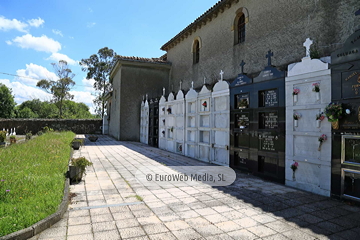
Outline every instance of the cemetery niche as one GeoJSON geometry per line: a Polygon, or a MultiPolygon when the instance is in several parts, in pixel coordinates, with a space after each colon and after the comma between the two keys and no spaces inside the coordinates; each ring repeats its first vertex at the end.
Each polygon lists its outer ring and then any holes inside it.
{"type": "Polygon", "coordinates": [[[241,72],[235,80],[230,85],[230,151],[230,166],[251,172],[261,177],[284,183],[285,169],[284,170],[285,140],[285,73],[278,70],[271,65],[271,58],[274,54],[270,51],[265,55],[268,60],[268,64],[258,77],[252,79],[245,75],[243,69],[245,64],[242,60],[241,67],[241,72]]]}
{"type": "Polygon", "coordinates": [[[331,195],[338,198],[345,198],[357,201],[360,201],[360,165],[359,154],[360,116],[360,109],[359,105],[360,97],[360,43],[360,30],[357,30],[346,40],[342,48],[339,49],[331,54],[332,69],[331,76],[331,101],[341,104],[343,112],[338,122],[338,129],[332,129],[332,160],[331,183],[331,195]]]}
{"type": "Polygon", "coordinates": [[[149,106],[149,128],[148,141],[148,145],[155,147],[158,147],[159,126],[159,102],[157,98],[152,98],[154,99],[150,99],[149,106]]]}
{"type": "Polygon", "coordinates": [[[297,188],[325,196],[330,196],[331,184],[331,126],[324,116],[324,110],[331,100],[331,73],[328,64],[329,58],[321,59],[311,59],[309,53],[312,40],[307,38],[303,45],[305,48],[305,55],[300,62],[295,63],[288,65],[288,75],[286,78],[286,120],[286,149],[285,172],[285,184],[297,188]],[[297,165],[296,171],[291,167],[296,163],[297,165]]]}

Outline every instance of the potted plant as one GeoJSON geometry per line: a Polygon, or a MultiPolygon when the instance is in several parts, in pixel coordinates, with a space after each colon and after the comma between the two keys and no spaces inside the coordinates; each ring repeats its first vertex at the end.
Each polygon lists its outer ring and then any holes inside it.
{"type": "Polygon", "coordinates": [[[10,144],[12,144],[16,143],[16,136],[12,135],[10,137],[10,144]]]}
{"type": "Polygon", "coordinates": [[[92,142],[96,142],[98,138],[98,137],[94,135],[91,135],[87,138],[92,142]]]}
{"type": "Polygon", "coordinates": [[[340,103],[334,103],[332,102],[326,107],[324,112],[329,122],[331,122],[333,129],[339,129],[339,119],[341,119],[344,113],[343,112],[342,104],[340,103]]]}
{"type": "Polygon", "coordinates": [[[4,147],[6,143],[5,144],[6,134],[8,132],[4,131],[0,131],[0,147],[4,147]]]}
{"type": "Polygon", "coordinates": [[[74,150],[78,150],[80,147],[81,146],[83,145],[83,139],[78,139],[76,138],[72,140],[71,145],[74,150]]]}
{"type": "Polygon", "coordinates": [[[92,165],[92,162],[91,162],[84,157],[80,157],[78,158],[72,158],[70,162],[71,165],[69,167],[69,176],[72,181],[76,181],[77,182],[82,180],[83,174],[86,174],[86,167],[92,165]]]}

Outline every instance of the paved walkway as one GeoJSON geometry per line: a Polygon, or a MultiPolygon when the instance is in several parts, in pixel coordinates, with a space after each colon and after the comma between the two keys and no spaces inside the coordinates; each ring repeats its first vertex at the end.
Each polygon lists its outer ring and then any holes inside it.
{"type": "Polygon", "coordinates": [[[278,239],[360,239],[360,208],[338,201],[290,188],[286,186],[265,181],[247,174],[237,173],[237,179],[233,185],[225,187],[212,187],[205,184],[177,186],[169,185],[145,186],[137,181],[135,177],[137,170],[144,166],[170,166],[186,165],[191,166],[207,166],[208,164],[174,154],[139,143],[116,141],[106,136],[101,136],[96,143],[86,142],[86,146],[75,152],[75,156],[85,156],[93,162],[93,166],[89,167],[84,181],[71,187],[71,192],[75,194],[63,219],[55,225],[36,236],[32,239],[141,239],[278,239]]]}

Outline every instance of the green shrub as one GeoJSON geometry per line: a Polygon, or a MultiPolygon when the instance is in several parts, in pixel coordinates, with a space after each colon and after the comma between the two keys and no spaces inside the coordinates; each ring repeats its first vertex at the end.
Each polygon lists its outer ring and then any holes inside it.
{"type": "Polygon", "coordinates": [[[4,142],[6,138],[6,131],[0,131],[0,142],[4,142]]]}

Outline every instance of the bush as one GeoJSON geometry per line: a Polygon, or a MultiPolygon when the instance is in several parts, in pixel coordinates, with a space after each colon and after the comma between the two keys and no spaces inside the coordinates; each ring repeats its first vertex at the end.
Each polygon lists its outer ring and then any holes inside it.
{"type": "Polygon", "coordinates": [[[6,138],[6,131],[0,131],[0,142],[4,142],[6,138]]]}
{"type": "Polygon", "coordinates": [[[32,138],[32,134],[33,133],[29,132],[27,133],[26,134],[26,140],[30,140],[32,138]]]}

